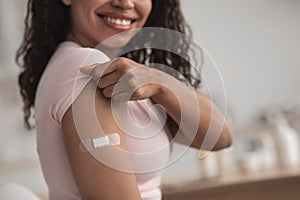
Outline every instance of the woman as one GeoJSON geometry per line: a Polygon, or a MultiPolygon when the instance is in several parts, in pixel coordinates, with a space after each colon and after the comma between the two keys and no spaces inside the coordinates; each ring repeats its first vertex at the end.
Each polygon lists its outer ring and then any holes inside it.
{"type": "MultiPolygon", "coordinates": [[[[84,0],[29,0],[24,41],[18,52],[17,58],[23,58],[23,70],[18,78],[24,103],[25,121],[30,128],[31,109],[34,105],[37,134],[38,151],[45,178],[49,188],[50,200],[85,199],[161,199],[161,193],[159,189],[161,172],[160,167],[167,163],[168,157],[168,132],[174,137],[182,120],[186,123],[178,129],[188,137],[190,126],[197,126],[194,137],[189,139],[189,145],[196,148],[209,148],[203,141],[219,136],[211,148],[216,150],[229,146],[231,142],[231,132],[228,123],[208,98],[183,84],[175,78],[159,70],[145,66],[146,62],[165,64],[182,73],[187,80],[196,87],[200,80],[192,78],[190,64],[184,59],[171,53],[155,50],[150,51],[142,50],[127,53],[120,58],[111,59],[104,52],[91,49],[110,37],[123,32],[144,27],[163,27],[184,33],[188,28],[183,19],[178,0],[84,0]],[[149,110],[153,104],[161,104],[168,114],[167,126],[161,128],[159,112],[151,115],[156,119],[153,126],[159,131],[150,137],[142,138],[136,136],[141,132],[130,133],[133,126],[145,127],[152,119],[149,110]],[[85,144],[100,136],[105,136],[112,133],[116,133],[121,142],[106,148],[90,148],[85,144]],[[141,159],[132,158],[131,153],[146,154],[156,151],[158,149],[165,149],[156,155],[154,163],[145,162],[141,159]],[[122,111],[118,113],[117,118],[121,117],[126,127],[120,126],[113,109],[122,104],[131,116],[124,116],[122,111]],[[210,123],[212,127],[221,123],[221,129],[219,133],[208,132],[210,123]],[[193,104],[188,99],[196,99],[193,104]],[[198,114],[202,116],[198,121],[198,114]],[[82,68],[83,64],[89,67],[82,68]],[[94,102],[90,103],[91,96],[94,102]],[[214,118],[210,115],[214,112],[214,118]],[[95,126],[94,118],[97,122],[95,126]]],[[[127,44],[132,37],[120,36],[117,41],[119,48],[127,44]]],[[[188,51],[189,41],[181,39],[181,51],[188,51]]],[[[105,49],[113,49],[114,44],[106,44],[105,49]]]]}

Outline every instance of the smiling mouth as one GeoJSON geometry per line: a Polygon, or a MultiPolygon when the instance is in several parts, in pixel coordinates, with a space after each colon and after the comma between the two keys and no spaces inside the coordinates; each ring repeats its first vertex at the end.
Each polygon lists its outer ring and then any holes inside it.
{"type": "Polygon", "coordinates": [[[98,16],[105,20],[106,22],[120,26],[128,26],[135,22],[136,21],[138,20],[134,19],[124,19],[111,17],[107,16],[101,15],[98,14],[98,16]]]}

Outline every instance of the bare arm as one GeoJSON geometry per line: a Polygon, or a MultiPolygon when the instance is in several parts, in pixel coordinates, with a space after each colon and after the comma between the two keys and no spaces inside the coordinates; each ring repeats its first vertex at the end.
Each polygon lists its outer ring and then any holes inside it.
{"type": "Polygon", "coordinates": [[[93,151],[94,158],[90,152],[84,152],[80,150],[79,145],[81,141],[78,133],[78,129],[85,139],[103,135],[109,133],[119,133],[121,140],[121,144],[117,147],[126,150],[127,146],[125,140],[124,135],[115,122],[112,113],[110,99],[104,98],[102,93],[96,92],[94,105],[87,104],[91,96],[93,96],[95,92],[95,87],[93,82],[90,82],[85,88],[73,104],[67,111],[62,120],[62,126],[65,145],[70,164],[76,184],[83,200],[106,199],[121,199],[136,200],[140,199],[140,195],[138,189],[136,180],[134,174],[119,171],[111,168],[98,161],[96,158],[100,157],[107,157],[121,163],[126,168],[130,168],[130,161],[126,154],[121,154],[115,147],[110,147],[93,151]],[[102,131],[96,128],[93,124],[93,112],[96,111],[96,117],[102,129],[102,131]],[[77,128],[76,130],[73,110],[76,110],[76,122],[77,128]]]}
{"type": "MultiPolygon", "coordinates": [[[[207,96],[186,86],[171,76],[159,71],[164,78],[163,78],[161,90],[157,95],[150,97],[153,101],[163,106],[167,112],[180,127],[180,131],[187,136],[193,137],[188,141],[192,147],[199,149],[201,148],[207,150],[218,150],[230,146],[232,142],[232,137],[231,128],[227,120],[224,116],[207,96]]],[[[173,136],[175,136],[175,132],[172,132],[173,136]]]]}
{"type": "Polygon", "coordinates": [[[90,74],[99,79],[98,86],[102,91],[101,93],[108,98],[113,98],[121,101],[125,101],[127,97],[131,95],[131,100],[139,100],[147,98],[151,98],[155,102],[163,106],[168,113],[180,127],[180,131],[188,138],[184,143],[193,147],[208,150],[218,150],[230,146],[232,142],[232,137],[231,128],[226,118],[218,109],[209,98],[193,89],[188,87],[173,77],[161,71],[144,66],[129,59],[123,58],[117,58],[109,62],[87,67],[81,69],[83,73],[90,74]],[[116,91],[114,95],[114,90],[116,91]]]}

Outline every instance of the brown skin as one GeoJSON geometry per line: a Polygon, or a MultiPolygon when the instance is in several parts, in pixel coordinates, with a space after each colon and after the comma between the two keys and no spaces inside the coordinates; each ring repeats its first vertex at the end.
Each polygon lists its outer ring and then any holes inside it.
{"type": "MultiPolygon", "coordinates": [[[[190,138],[184,143],[198,149],[217,150],[230,146],[232,142],[232,137],[231,128],[224,116],[217,108],[208,97],[197,91],[186,86],[173,77],[161,71],[151,68],[145,66],[126,58],[117,58],[109,62],[81,68],[81,72],[92,75],[96,81],[99,79],[98,83],[98,87],[106,98],[112,98],[117,101],[125,101],[134,89],[130,100],[140,100],[150,98],[156,103],[164,107],[166,111],[175,121],[179,125],[181,121],[181,117],[184,117],[185,121],[181,128],[181,132],[190,138]],[[190,127],[198,127],[196,134],[188,136],[191,131],[190,127]],[[207,135],[207,139],[203,146],[204,139],[207,135]],[[213,127],[209,130],[209,126],[213,127]]],[[[176,133],[172,133],[174,137],[176,133]]]]}

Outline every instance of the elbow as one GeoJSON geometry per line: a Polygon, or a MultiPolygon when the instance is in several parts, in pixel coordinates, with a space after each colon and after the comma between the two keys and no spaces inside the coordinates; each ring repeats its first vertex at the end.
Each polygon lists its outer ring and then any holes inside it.
{"type": "Polygon", "coordinates": [[[222,149],[227,148],[231,146],[233,142],[233,136],[232,129],[228,122],[226,120],[223,127],[223,128],[217,141],[215,145],[212,150],[215,151],[221,150],[222,149]]]}

